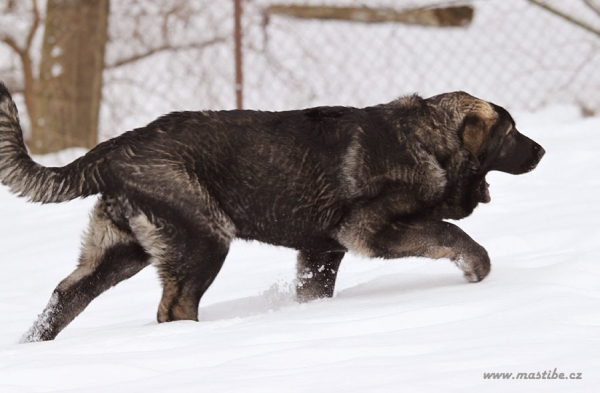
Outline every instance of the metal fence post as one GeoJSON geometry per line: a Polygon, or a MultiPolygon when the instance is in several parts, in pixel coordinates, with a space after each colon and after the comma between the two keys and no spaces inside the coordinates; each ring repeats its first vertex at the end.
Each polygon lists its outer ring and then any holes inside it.
{"type": "Polygon", "coordinates": [[[243,109],[243,78],[242,55],[242,26],[241,22],[242,16],[242,0],[234,0],[234,29],[235,73],[235,82],[236,104],[236,109],[243,109]]]}

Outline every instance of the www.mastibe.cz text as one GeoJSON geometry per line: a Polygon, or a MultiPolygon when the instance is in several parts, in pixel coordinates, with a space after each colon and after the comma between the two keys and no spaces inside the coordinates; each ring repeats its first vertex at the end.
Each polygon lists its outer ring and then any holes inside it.
{"type": "Polygon", "coordinates": [[[561,379],[559,380],[572,379],[582,379],[582,373],[578,372],[565,373],[557,371],[557,367],[554,370],[550,370],[526,373],[524,372],[516,373],[495,373],[493,372],[483,373],[483,379],[499,379],[503,380],[510,379],[518,379],[529,380],[534,379],[554,380],[561,379]]]}

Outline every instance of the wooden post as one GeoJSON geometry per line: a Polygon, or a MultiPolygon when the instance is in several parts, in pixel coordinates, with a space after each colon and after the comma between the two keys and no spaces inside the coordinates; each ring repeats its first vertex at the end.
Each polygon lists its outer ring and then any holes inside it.
{"type": "Polygon", "coordinates": [[[387,8],[375,8],[364,6],[321,6],[286,4],[272,4],[265,9],[266,15],[278,15],[304,19],[339,20],[363,23],[401,23],[411,25],[438,27],[463,27],[469,25],[473,19],[474,11],[473,6],[441,6],[413,8],[398,10],[387,8]]]}
{"type": "Polygon", "coordinates": [[[243,71],[242,54],[243,56],[242,47],[242,0],[234,0],[234,18],[235,22],[234,24],[235,68],[235,83],[236,105],[236,109],[243,109],[243,71]]]}

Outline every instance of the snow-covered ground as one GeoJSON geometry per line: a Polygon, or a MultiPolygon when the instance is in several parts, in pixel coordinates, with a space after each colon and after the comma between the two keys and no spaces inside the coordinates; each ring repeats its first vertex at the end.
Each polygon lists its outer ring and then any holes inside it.
{"type": "MultiPolygon", "coordinates": [[[[534,114],[521,113],[516,115],[520,130],[544,145],[548,154],[533,173],[517,177],[504,174],[490,174],[492,201],[458,224],[489,250],[493,266],[491,275],[479,284],[468,284],[451,262],[414,259],[391,261],[370,260],[349,256],[344,260],[334,298],[301,305],[294,302],[292,292],[295,254],[288,250],[253,243],[235,242],[225,267],[201,303],[201,321],[158,324],[154,321],[161,290],[152,267],[102,295],[52,342],[18,345],[19,339],[45,305],[54,286],[75,267],[81,233],[85,226],[92,199],[57,205],[38,206],[13,197],[4,186],[0,188],[0,392],[334,392],[518,392],[596,392],[600,383],[600,182],[600,118],[580,118],[575,108],[553,107],[534,114]],[[539,376],[571,375],[582,379],[485,380],[484,373],[524,373],[533,377],[539,376]]],[[[47,164],[71,159],[72,151],[56,157],[40,157],[47,164]]]]}

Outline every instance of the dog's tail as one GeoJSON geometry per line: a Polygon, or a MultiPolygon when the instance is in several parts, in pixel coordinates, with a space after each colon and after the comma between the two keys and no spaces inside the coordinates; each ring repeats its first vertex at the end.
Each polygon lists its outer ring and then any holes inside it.
{"type": "Polygon", "coordinates": [[[90,157],[85,156],[63,167],[45,167],[34,162],[29,155],[24,142],[16,106],[6,86],[0,81],[0,181],[9,187],[13,193],[26,198],[33,202],[50,203],[58,203],[99,193],[102,187],[102,182],[96,165],[91,165],[90,157]]]}

